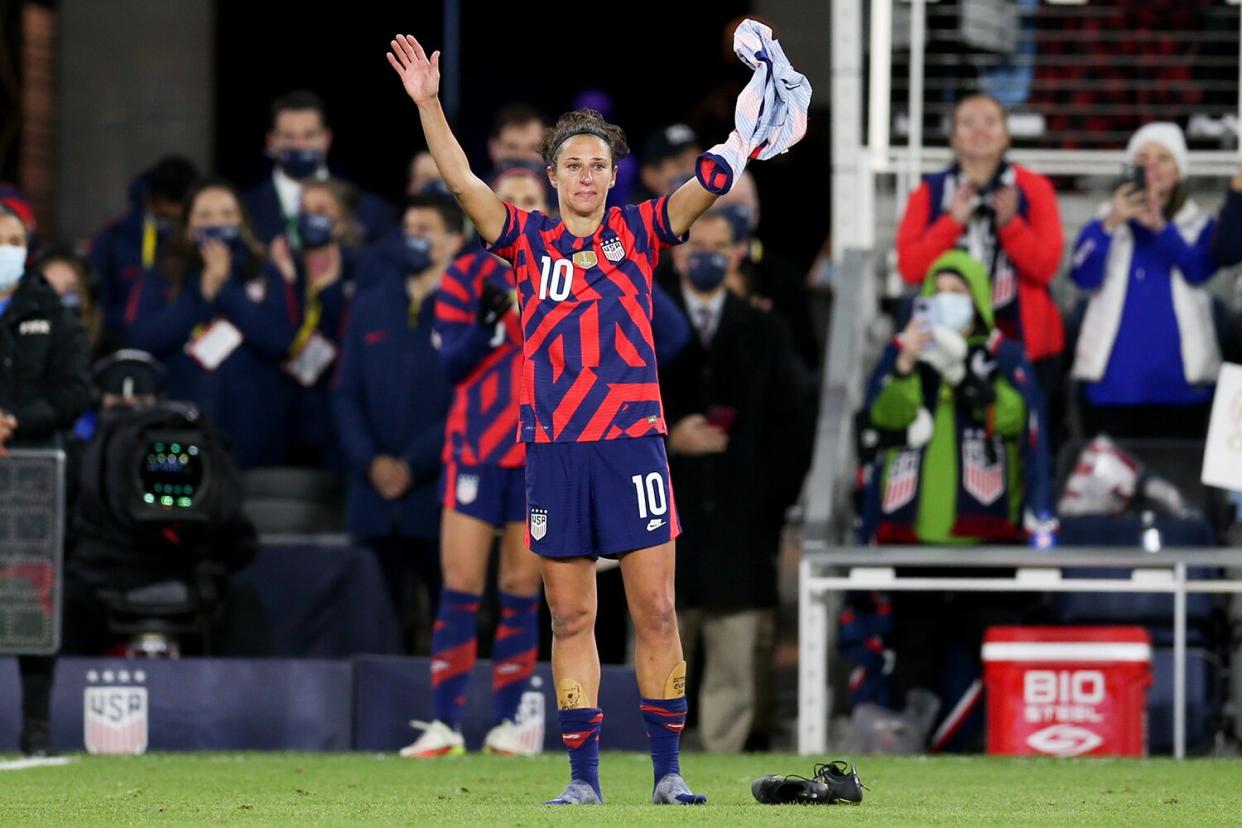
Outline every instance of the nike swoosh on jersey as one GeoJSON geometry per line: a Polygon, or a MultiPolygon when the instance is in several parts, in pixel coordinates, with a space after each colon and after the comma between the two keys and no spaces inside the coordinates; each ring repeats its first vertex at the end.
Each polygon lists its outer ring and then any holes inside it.
{"type": "Polygon", "coordinates": [[[665,525],[666,521],[661,519],[653,519],[647,523],[647,531],[652,531],[665,525]]]}

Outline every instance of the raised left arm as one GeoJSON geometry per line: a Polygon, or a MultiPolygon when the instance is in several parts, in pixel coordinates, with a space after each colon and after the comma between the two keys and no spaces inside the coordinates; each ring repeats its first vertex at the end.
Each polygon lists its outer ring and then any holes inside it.
{"type": "Polygon", "coordinates": [[[668,212],[670,229],[675,235],[680,236],[686,233],[695,220],[714,205],[720,195],[708,191],[694,178],[690,178],[668,197],[668,212]]]}

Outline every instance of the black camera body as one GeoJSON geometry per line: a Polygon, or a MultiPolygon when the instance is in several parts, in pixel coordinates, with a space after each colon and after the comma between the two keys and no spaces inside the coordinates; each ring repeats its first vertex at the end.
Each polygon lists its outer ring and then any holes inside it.
{"type": "Polygon", "coordinates": [[[1133,187],[1135,192],[1143,192],[1147,189],[1146,174],[1145,167],[1139,165],[1127,164],[1123,166],[1122,185],[1129,184],[1133,187]]]}
{"type": "Polygon", "coordinates": [[[164,402],[138,409],[121,408],[103,411],[96,434],[83,456],[82,493],[101,521],[139,542],[160,538],[166,529],[175,529],[186,538],[237,518],[241,509],[241,478],[227,441],[190,405],[173,402],[164,402]]]}

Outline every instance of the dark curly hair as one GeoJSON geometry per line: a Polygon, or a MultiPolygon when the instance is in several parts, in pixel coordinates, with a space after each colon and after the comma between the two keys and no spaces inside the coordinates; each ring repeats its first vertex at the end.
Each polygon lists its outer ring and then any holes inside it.
{"type": "Polygon", "coordinates": [[[546,164],[555,167],[556,155],[563,143],[570,138],[582,134],[592,135],[601,139],[609,146],[614,167],[630,152],[622,128],[608,122],[598,111],[591,109],[580,109],[566,113],[560,117],[554,126],[546,130],[540,146],[540,152],[546,164]]]}

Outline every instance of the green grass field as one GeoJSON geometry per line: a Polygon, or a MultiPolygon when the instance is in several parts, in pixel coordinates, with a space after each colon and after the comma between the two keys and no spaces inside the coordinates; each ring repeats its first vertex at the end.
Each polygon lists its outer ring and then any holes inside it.
{"type": "Polygon", "coordinates": [[[694,808],[650,805],[650,763],[646,755],[605,752],[600,766],[607,804],[596,808],[546,808],[538,803],[558,793],[566,780],[566,760],[555,753],[536,759],[505,759],[481,756],[419,762],[366,754],[162,754],[130,758],[74,757],[70,765],[0,772],[0,825],[183,825],[196,824],[293,825],[363,824],[372,825],[788,825],[830,822],[872,825],[970,824],[1057,825],[1242,824],[1242,761],[1014,760],[983,758],[861,758],[860,773],[870,790],[861,806],[763,806],[751,799],[750,781],[766,773],[810,772],[810,763],[797,756],[766,754],[735,756],[686,755],[682,769],[696,790],[709,794],[710,804],[694,808]]]}

